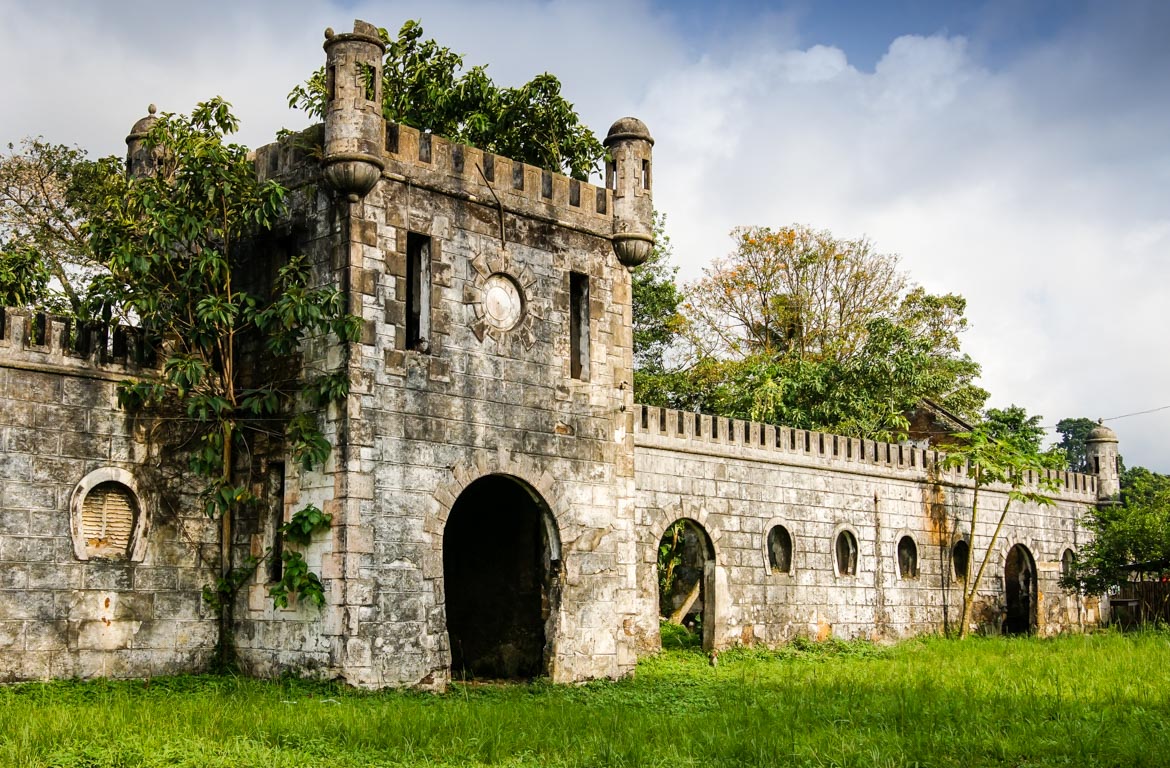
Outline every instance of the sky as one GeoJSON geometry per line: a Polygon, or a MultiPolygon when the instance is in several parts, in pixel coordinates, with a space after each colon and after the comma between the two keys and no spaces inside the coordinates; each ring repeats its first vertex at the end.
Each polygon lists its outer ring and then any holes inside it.
{"type": "Polygon", "coordinates": [[[881,252],[896,253],[911,279],[934,293],[958,292],[969,300],[964,349],[981,363],[991,406],[1021,405],[1049,426],[1066,417],[1104,418],[1118,434],[1126,463],[1170,473],[1170,290],[1170,3],[1159,0],[986,0],[982,2],[842,0],[592,0],[433,0],[390,2],[203,2],[196,4],[139,0],[0,2],[0,60],[8,94],[0,111],[0,143],[36,134],[99,154],[123,154],[125,133],[153,101],[164,111],[187,112],[197,102],[219,94],[231,102],[243,124],[239,140],[253,147],[269,142],[280,127],[303,128],[309,119],[287,107],[287,91],[323,62],[323,29],[348,30],[356,17],[395,30],[405,19],[420,19],[428,35],[483,65],[500,85],[517,85],[546,70],[557,75],[587,124],[600,135],[624,114],[642,118],[654,136],[655,207],[664,213],[681,279],[695,280],[712,258],[729,253],[733,226],[804,224],[844,238],[868,237],[881,252]]]}

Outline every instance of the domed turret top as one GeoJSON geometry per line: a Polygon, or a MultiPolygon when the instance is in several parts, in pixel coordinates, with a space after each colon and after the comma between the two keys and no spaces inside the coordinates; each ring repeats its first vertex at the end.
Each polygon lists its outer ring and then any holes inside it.
{"type": "Polygon", "coordinates": [[[632,117],[623,117],[614,122],[610,128],[602,145],[608,147],[612,142],[624,139],[641,139],[647,141],[653,146],[654,140],[650,134],[646,125],[639,119],[632,117]]]}
{"type": "Polygon", "coordinates": [[[142,138],[153,126],[159,119],[156,114],[157,110],[157,106],[153,103],[148,106],[148,115],[138,120],[133,126],[130,133],[126,138],[127,144],[135,139],[142,138]]]}
{"type": "Polygon", "coordinates": [[[1118,442],[1118,438],[1115,432],[1110,428],[1104,425],[1102,420],[1098,420],[1098,425],[1090,431],[1087,437],[1087,442],[1118,442]]]}

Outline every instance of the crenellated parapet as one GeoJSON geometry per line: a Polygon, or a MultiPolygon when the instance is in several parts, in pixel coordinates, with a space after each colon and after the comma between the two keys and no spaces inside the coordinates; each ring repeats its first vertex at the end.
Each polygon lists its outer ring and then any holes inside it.
{"type": "MultiPolygon", "coordinates": [[[[869,440],[723,417],[638,405],[635,409],[634,430],[636,446],[651,445],[680,451],[748,458],[855,473],[898,477],[904,479],[958,486],[971,486],[967,464],[943,469],[944,453],[908,445],[869,440]]],[[[1082,501],[1096,500],[1098,479],[1095,475],[1064,471],[1046,470],[1045,474],[1059,484],[1058,496],[1082,501]]],[[[1030,475],[1029,482],[1033,484],[1039,479],[1030,475]]]]}
{"type": "MultiPolygon", "coordinates": [[[[383,178],[504,211],[510,214],[541,220],[610,239],[614,231],[614,194],[612,190],[457,142],[404,125],[386,122],[383,178]]],[[[294,187],[311,182],[316,175],[317,164],[304,142],[314,140],[312,128],[298,139],[281,141],[259,148],[253,155],[260,179],[280,179],[285,186],[294,187]]]]}
{"type": "Polygon", "coordinates": [[[148,375],[158,368],[157,343],[140,329],[114,322],[79,324],[71,318],[19,309],[0,309],[0,367],[34,370],[68,372],[93,378],[123,379],[127,376],[148,375]]]}

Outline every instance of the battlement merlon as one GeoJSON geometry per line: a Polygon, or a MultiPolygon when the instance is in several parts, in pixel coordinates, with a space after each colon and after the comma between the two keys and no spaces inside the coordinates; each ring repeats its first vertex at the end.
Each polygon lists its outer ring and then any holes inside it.
{"type": "Polygon", "coordinates": [[[141,329],[112,322],[87,324],[79,328],[73,319],[22,309],[0,308],[0,368],[66,373],[77,376],[115,381],[157,375],[159,361],[165,356],[158,341],[149,338],[141,329]]]}
{"type": "MultiPolygon", "coordinates": [[[[943,469],[941,464],[944,453],[903,444],[889,443],[650,406],[636,405],[634,413],[635,446],[742,458],[886,477],[899,476],[911,480],[963,487],[971,487],[967,465],[943,469]]],[[[1055,498],[1091,503],[1099,497],[1098,475],[1046,469],[1045,475],[1058,481],[1058,489],[1049,494],[1055,498]]],[[[1038,478],[1029,478],[1034,486],[1038,478]]]]}

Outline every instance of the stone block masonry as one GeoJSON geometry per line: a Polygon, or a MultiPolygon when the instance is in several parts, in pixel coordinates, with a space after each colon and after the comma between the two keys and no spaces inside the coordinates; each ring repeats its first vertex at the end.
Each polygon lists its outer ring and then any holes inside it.
{"type": "MultiPolygon", "coordinates": [[[[712,540],[714,551],[714,647],[756,642],[779,644],[799,637],[885,640],[957,629],[963,599],[952,553],[957,542],[967,542],[976,558],[982,558],[1007,495],[994,486],[982,492],[980,523],[972,540],[970,526],[971,484],[963,467],[942,471],[936,451],[639,406],[635,423],[635,472],[641,559],[639,579],[646,602],[643,615],[657,615],[656,555],[659,538],[676,519],[691,519],[712,540]],[[769,551],[769,533],[783,527],[789,547],[787,567],[778,568],[769,551]],[[836,546],[843,531],[856,540],[855,571],[843,573],[836,546]],[[914,552],[914,567],[907,567],[906,553],[914,552]]],[[[1063,553],[1079,549],[1088,539],[1079,521],[1098,500],[1096,476],[1051,472],[1061,485],[1053,506],[1018,505],[1008,517],[981,584],[976,618],[985,631],[1001,631],[1009,605],[1009,552],[1025,549],[1031,560],[1032,626],[1041,635],[1073,630],[1098,622],[1097,600],[1067,596],[1058,586],[1063,553]]]]}
{"type": "Polygon", "coordinates": [[[101,676],[134,677],[179,673],[201,668],[214,651],[215,619],[201,604],[200,588],[214,578],[213,533],[194,500],[182,494],[181,473],[161,471],[147,429],[117,407],[117,381],[154,372],[134,361],[134,348],[119,329],[76,332],[66,320],[11,311],[4,313],[0,350],[0,680],[101,676]]]}

